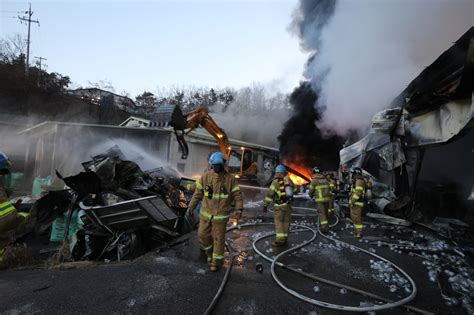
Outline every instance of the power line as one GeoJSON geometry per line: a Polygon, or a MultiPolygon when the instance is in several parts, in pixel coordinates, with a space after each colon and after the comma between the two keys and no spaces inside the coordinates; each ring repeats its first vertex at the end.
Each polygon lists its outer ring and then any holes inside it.
{"type": "Polygon", "coordinates": [[[25,70],[25,76],[28,77],[29,75],[29,63],[30,43],[30,33],[31,23],[37,23],[39,27],[41,25],[40,24],[38,20],[32,20],[31,18],[34,12],[31,11],[31,2],[29,5],[29,10],[24,12],[29,16],[21,16],[23,17],[18,16],[19,21],[24,21],[28,23],[28,27],[27,46],[27,52],[25,70]]]}
{"type": "Polygon", "coordinates": [[[42,63],[43,60],[47,60],[47,59],[40,56],[40,57],[35,56],[34,58],[38,59],[37,63],[39,66],[39,71],[38,80],[37,84],[39,88],[41,81],[40,83],[42,71],[42,65],[46,66],[44,67],[48,66],[42,63]]]}

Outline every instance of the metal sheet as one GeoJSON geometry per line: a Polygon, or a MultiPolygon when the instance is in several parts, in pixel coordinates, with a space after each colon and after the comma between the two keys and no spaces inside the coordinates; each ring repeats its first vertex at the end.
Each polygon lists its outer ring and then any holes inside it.
{"type": "Polygon", "coordinates": [[[408,146],[412,147],[443,143],[448,141],[462,131],[474,116],[474,93],[472,93],[470,98],[456,101],[452,101],[442,105],[435,110],[419,115],[410,115],[406,121],[406,126],[408,134],[406,139],[408,146]]]}
{"type": "Polygon", "coordinates": [[[365,152],[369,151],[382,146],[390,142],[390,136],[387,134],[374,133],[370,133],[359,141],[345,148],[340,151],[340,156],[341,164],[345,164],[361,155],[365,152]]]}

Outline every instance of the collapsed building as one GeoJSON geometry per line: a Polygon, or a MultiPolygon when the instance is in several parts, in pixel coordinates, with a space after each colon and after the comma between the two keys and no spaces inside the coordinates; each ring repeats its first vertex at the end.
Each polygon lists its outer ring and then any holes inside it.
{"type": "Polygon", "coordinates": [[[352,166],[362,167],[375,183],[371,203],[386,213],[416,220],[421,218],[432,219],[438,216],[474,221],[472,193],[474,182],[473,146],[474,140],[474,107],[473,102],[474,70],[474,28],[470,28],[460,39],[414,79],[395,99],[389,108],[374,115],[369,133],[359,141],[340,150],[341,170],[343,174],[352,166]]]}

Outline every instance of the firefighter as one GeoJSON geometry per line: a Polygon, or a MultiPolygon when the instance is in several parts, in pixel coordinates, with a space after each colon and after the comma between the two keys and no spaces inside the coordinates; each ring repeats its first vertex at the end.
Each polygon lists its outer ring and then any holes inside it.
{"type": "Polygon", "coordinates": [[[362,210],[364,206],[365,197],[366,191],[368,185],[363,176],[362,171],[360,167],[353,167],[351,170],[352,179],[351,184],[351,188],[349,200],[350,212],[354,227],[353,235],[357,238],[361,238],[362,236],[363,225],[362,220],[362,210]]]}
{"type": "Polygon", "coordinates": [[[309,187],[309,196],[315,200],[320,222],[320,228],[322,232],[328,232],[328,210],[330,206],[331,195],[330,192],[330,185],[328,180],[318,167],[314,167],[312,171],[313,177],[309,187]]]}
{"type": "Polygon", "coordinates": [[[12,168],[12,164],[7,155],[0,151],[0,177],[2,177],[0,183],[0,261],[2,263],[5,251],[5,247],[9,242],[11,236],[14,235],[16,230],[25,223],[28,216],[28,213],[19,212],[9,201],[9,199],[11,192],[5,188],[4,181],[4,176],[10,174],[12,168]]]}
{"type": "Polygon", "coordinates": [[[206,252],[211,271],[216,272],[222,264],[224,259],[225,235],[231,204],[234,200],[237,211],[237,219],[240,219],[243,209],[243,201],[239,185],[235,177],[226,172],[224,156],[220,151],[212,154],[209,160],[212,170],[205,172],[202,176],[196,183],[196,188],[188,208],[188,214],[194,216],[194,211],[199,202],[202,201],[200,213],[200,220],[198,232],[201,248],[206,252]]]}
{"type": "Polygon", "coordinates": [[[329,183],[329,190],[330,196],[328,210],[328,218],[335,214],[335,210],[334,205],[335,197],[337,193],[337,180],[335,175],[334,172],[326,172],[326,177],[329,183]]]}
{"type": "Polygon", "coordinates": [[[282,165],[278,165],[275,170],[275,177],[270,186],[267,194],[264,200],[263,212],[266,213],[269,205],[273,202],[274,204],[274,221],[276,233],[276,237],[272,244],[275,247],[286,245],[287,241],[292,210],[291,204],[295,187],[287,174],[286,168],[282,165]]]}

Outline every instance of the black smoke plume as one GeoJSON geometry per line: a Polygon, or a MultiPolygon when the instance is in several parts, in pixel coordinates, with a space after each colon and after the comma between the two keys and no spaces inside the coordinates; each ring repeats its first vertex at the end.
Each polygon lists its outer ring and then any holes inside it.
{"type": "Polygon", "coordinates": [[[292,116],[285,124],[281,134],[278,138],[280,145],[280,154],[284,162],[298,165],[308,169],[318,166],[324,170],[336,170],[339,163],[339,152],[344,142],[343,138],[335,134],[331,135],[325,134],[316,124],[321,120],[324,107],[318,105],[318,96],[311,86],[309,82],[302,82],[292,93],[290,97],[290,102],[293,107],[294,112],[292,116]]]}
{"type": "Polygon", "coordinates": [[[297,8],[293,14],[293,20],[289,29],[300,38],[305,39],[301,41],[302,49],[312,53],[306,65],[305,77],[310,81],[301,83],[292,93],[290,97],[290,102],[293,108],[293,115],[285,124],[281,134],[278,138],[280,145],[280,152],[283,161],[291,166],[300,166],[307,170],[317,165],[324,170],[336,170],[339,163],[339,152],[344,142],[342,137],[332,134],[326,134],[318,126],[326,107],[318,103],[318,95],[315,91],[319,90],[319,83],[323,78],[312,75],[308,70],[321,47],[321,32],[328,23],[335,12],[337,2],[333,0],[300,0],[297,8]]]}

